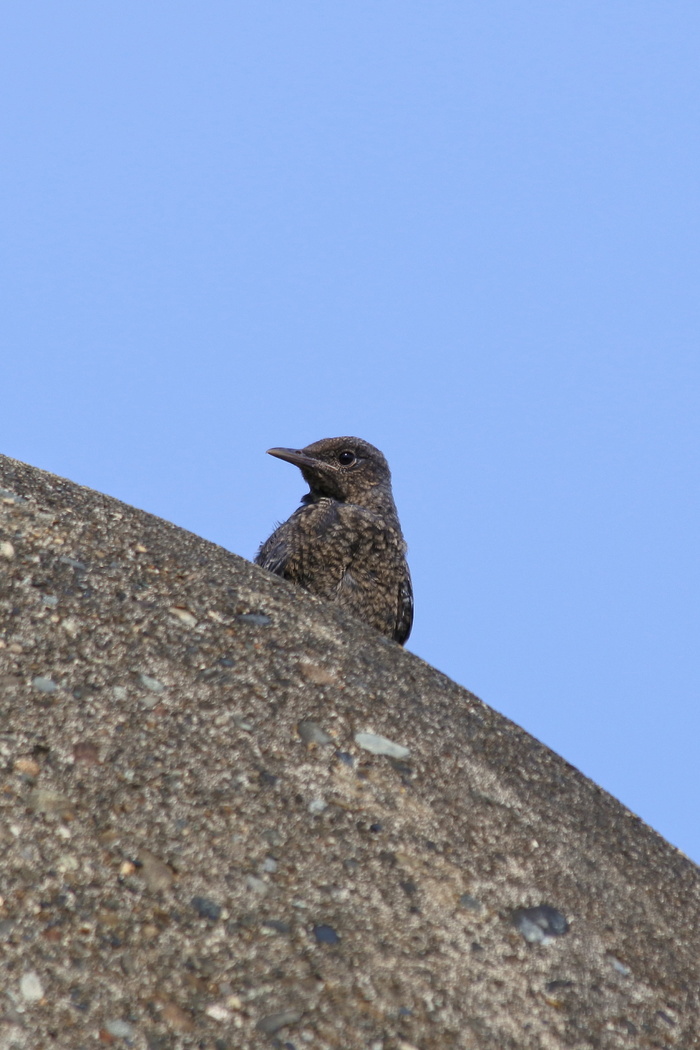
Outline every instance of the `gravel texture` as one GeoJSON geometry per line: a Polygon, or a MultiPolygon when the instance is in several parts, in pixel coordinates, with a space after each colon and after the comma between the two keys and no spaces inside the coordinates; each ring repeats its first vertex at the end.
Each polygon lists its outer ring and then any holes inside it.
{"type": "Polygon", "coordinates": [[[0,953],[0,1050],[112,1046],[151,1050],[267,1047],[354,1050],[516,1050],[700,1047],[700,878],[691,862],[567,763],[431,667],[343,613],[224,550],[142,512],[0,456],[0,953]]]}

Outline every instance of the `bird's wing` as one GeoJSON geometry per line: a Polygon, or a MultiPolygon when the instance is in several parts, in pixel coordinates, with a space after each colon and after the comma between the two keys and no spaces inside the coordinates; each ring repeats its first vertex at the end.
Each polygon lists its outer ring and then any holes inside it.
{"type": "Polygon", "coordinates": [[[406,567],[406,573],[399,586],[397,625],[394,634],[394,638],[401,646],[407,641],[413,624],[414,606],[412,584],[408,567],[406,567]]]}
{"type": "Polygon", "coordinates": [[[306,551],[312,543],[316,545],[320,544],[324,528],[337,516],[334,501],[322,500],[308,505],[303,505],[294,512],[287,521],[279,525],[269,538],[262,544],[255,558],[255,563],[275,574],[285,577],[302,586],[306,586],[305,573],[306,551]]]}
{"type": "Polygon", "coordinates": [[[283,575],[290,554],[289,545],[283,532],[283,526],[280,526],[260,547],[254,559],[255,563],[267,570],[278,575],[283,575]]]}

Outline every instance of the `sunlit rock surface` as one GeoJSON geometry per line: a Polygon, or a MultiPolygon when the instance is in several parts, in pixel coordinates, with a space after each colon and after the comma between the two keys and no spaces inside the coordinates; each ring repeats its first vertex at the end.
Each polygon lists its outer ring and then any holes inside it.
{"type": "Polygon", "coordinates": [[[67,481],[0,457],[0,953],[0,1049],[131,1047],[139,1049],[270,1047],[404,1050],[700,1047],[700,879],[692,863],[568,764],[422,661],[352,619],[251,564],[178,528],[67,481]]]}

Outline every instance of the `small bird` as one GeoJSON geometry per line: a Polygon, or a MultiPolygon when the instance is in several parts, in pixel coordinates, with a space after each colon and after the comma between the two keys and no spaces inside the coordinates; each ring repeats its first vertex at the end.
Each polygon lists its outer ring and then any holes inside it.
{"type": "Polygon", "coordinates": [[[383,454],[372,445],[354,436],[323,439],[301,449],[271,448],[267,453],[298,466],[311,490],[301,498],[302,505],[261,545],[254,562],[315,594],[338,604],[403,646],[409,636],[413,619],[413,596],[409,570],[405,558],[406,548],[393,499],[389,467],[383,454]]]}

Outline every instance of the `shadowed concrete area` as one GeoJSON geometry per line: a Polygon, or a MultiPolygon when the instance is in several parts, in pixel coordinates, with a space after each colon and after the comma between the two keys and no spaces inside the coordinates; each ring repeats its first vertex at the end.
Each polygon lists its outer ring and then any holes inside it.
{"type": "Polygon", "coordinates": [[[567,763],[421,660],[345,614],[242,559],[150,515],[0,456],[0,940],[4,976],[0,993],[0,1048],[196,1048],[292,1047],[397,1050],[700,1047],[700,882],[695,865],[567,763]]]}

